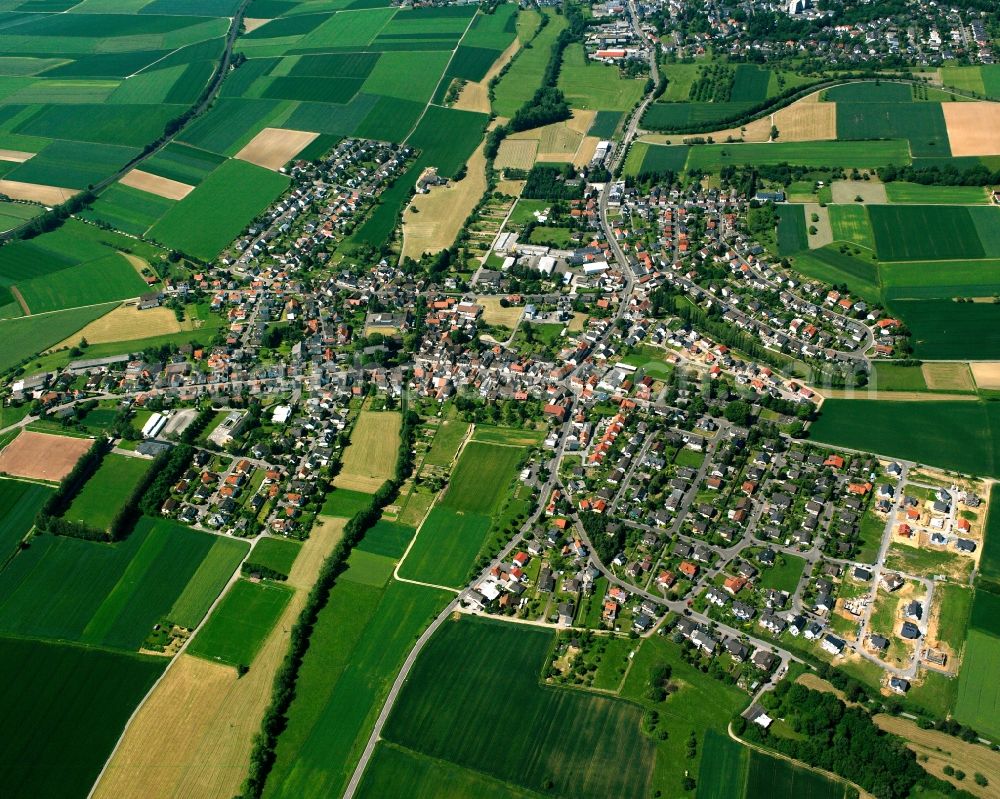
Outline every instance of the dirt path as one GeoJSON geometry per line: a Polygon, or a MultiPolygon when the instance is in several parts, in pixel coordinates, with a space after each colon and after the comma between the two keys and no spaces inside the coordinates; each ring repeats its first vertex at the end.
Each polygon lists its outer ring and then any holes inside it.
{"type": "Polygon", "coordinates": [[[31,316],[31,311],[27,304],[27,303],[16,286],[10,286],[9,291],[21,307],[25,316],[31,316]]]}

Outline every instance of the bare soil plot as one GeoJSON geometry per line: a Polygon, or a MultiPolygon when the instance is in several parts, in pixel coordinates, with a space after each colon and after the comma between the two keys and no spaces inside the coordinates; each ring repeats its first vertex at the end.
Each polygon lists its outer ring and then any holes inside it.
{"type": "Polygon", "coordinates": [[[949,780],[943,771],[944,766],[950,764],[953,768],[966,772],[967,778],[953,784],[981,797],[991,797],[996,795],[994,786],[1000,783],[1000,753],[994,752],[985,746],[969,743],[940,731],[922,729],[914,722],[904,718],[877,713],[873,719],[880,728],[903,738],[907,744],[918,756],[925,755],[928,760],[921,762],[922,767],[939,778],[949,780]],[[971,777],[976,772],[983,774],[990,783],[985,787],[979,787],[971,777]]]}
{"type": "Polygon", "coordinates": [[[236,154],[235,158],[269,169],[278,170],[291,160],[317,137],[319,133],[278,128],[265,128],[236,154]]]}
{"type": "Polygon", "coordinates": [[[516,140],[508,137],[501,144],[495,162],[496,167],[500,169],[507,168],[528,170],[533,166],[538,147],[538,139],[524,139],[516,140]]]}
{"type": "Polygon", "coordinates": [[[52,349],[76,345],[82,338],[86,338],[88,343],[92,344],[128,341],[181,332],[186,329],[194,329],[191,322],[180,323],[171,309],[162,307],[140,311],[136,304],[125,304],[87,325],[81,330],[56,345],[52,349]]]}
{"type": "Polygon", "coordinates": [[[47,206],[52,206],[61,204],[79,192],[74,189],[28,183],[4,179],[0,179],[0,193],[4,194],[13,199],[37,202],[47,206]]]}
{"type": "Polygon", "coordinates": [[[803,208],[806,218],[807,232],[810,227],[816,227],[816,234],[808,233],[808,243],[810,248],[815,249],[833,242],[833,233],[829,215],[829,208],[821,206],[817,203],[806,203],[803,208]],[[813,213],[818,217],[818,221],[812,221],[813,213]]]}
{"type": "Polygon", "coordinates": [[[399,433],[401,425],[400,413],[362,411],[353,429],[350,444],[344,452],[341,470],[334,480],[334,487],[369,493],[373,493],[394,474],[399,445],[399,433]]]}
{"type": "Polygon", "coordinates": [[[947,362],[925,362],[921,368],[927,387],[932,390],[952,390],[975,391],[975,384],[968,364],[947,362]]]}
{"type": "Polygon", "coordinates": [[[461,180],[442,187],[432,187],[427,194],[416,194],[404,214],[402,227],[403,239],[402,255],[418,259],[425,252],[436,253],[450,246],[455,240],[464,222],[472,212],[486,190],[486,162],[483,142],[467,160],[466,176],[461,180]]]}
{"type": "Polygon", "coordinates": [[[972,362],[970,366],[976,384],[979,388],[1000,390],[1000,362],[972,362]]]}
{"type": "Polygon", "coordinates": [[[500,297],[485,296],[477,298],[476,302],[484,308],[483,318],[486,323],[492,325],[499,325],[512,330],[519,321],[524,310],[522,306],[512,306],[505,308],[500,305],[500,297]]]}
{"type": "Polygon", "coordinates": [[[851,204],[856,202],[855,197],[860,196],[866,204],[884,204],[888,202],[885,185],[877,180],[863,181],[844,180],[832,182],[831,187],[833,202],[839,204],[851,204]]]}
{"type": "Polygon", "coordinates": [[[89,439],[39,433],[24,430],[0,452],[0,472],[14,476],[58,482],[71,471],[79,459],[92,445],[93,441],[89,439]]]}
{"type": "Polygon", "coordinates": [[[273,20],[270,19],[261,18],[244,18],[245,33],[249,33],[273,20]]]}
{"type": "Polygon", "coordinates": [[[146,172],[140,169],[133,169],[124,175],[119,182],[124,185],[172,200],[183,200],[195,187],[185,183],[146,172]]]}
{"type": "Polygon", "coordinates": [[[4,161],[22,163],[33,157],[36,154],[30,152],[7,149],[0,149],[0,161],[4,161]]]}
{"type": "Polygon", "coordinates": [[[182,654],[136,715],[94,793],[94,797],[114,797],[132,795],[136,785],[143,785],[143,796],[162,798],[186,796],[226,799],[237,794],[248,768],[253,741],[270,698],[274,676],[287,651],[290,632],[325,559],[340,540],[346,520],[318,517],[309,539],[302,546],[287,582],[297,590],[250,666],[249,672],[240,679],[233,668],[182,654]]]}
{"type": "Polygon", "coordinates": [[[992,102],[950,102],[941,104],[945,119],[952,156],[1000,155],[1000,137],[997,133],[1000,128],[1000,103],[992,102]]]}

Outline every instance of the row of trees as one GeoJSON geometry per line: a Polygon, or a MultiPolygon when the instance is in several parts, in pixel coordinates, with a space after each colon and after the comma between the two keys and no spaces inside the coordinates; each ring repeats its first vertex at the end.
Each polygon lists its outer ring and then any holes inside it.
{"type": "Polygon", "coordinates": [[[61,518],[86,483],[100,467],[108,448],[108,440],[99,436],[90,448],[77,462],[73,469],[63,479],[55,491],[46,501],[37,513],[35,520],[35,528],[40,532],[92,540],[105,540],[107,536],[106,532],[83,523],[61,518]]]}

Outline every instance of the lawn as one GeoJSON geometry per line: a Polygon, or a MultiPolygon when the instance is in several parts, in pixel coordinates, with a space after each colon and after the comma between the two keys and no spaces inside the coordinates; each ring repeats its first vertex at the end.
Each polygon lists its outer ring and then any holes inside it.
{"type": "Polygon", "coordinates": [[[356,795],[361,799],[377,799],[405,796],[411,799],[467,799],[472,796],[478,799],[539,799],[542,795],[448,762],[422,755],[411,750],[381,741],[377,747],[356,795]]]}
{"type": "Polygon", "coordinates": [[[234,158],[222,164],[183,200],[174,205],[149,232],[151,238],[202,260],[210,261],[241,233],[251,220],[271,203],[288,187],[288,177],[234,158]]]}
{"type": "MultiPolygon", "coordinates": [[[[40,637],[136,651],[157,622],[168,616],[177,599],[182,596],[218,538],[166,520],[143,519],[124,542],[112,545],[65,537],[39,536],[0,573],[0,633],[28,637],[40,637]]],[[[230,574],[219,570],[209,582],[217,595],[230,574]]],[[[210,594],[207,584],[202,590],[210,594]]]]}
{"type": "Polygon", "coordinates": [[[0,565],[6,562],[7,558],[13,555],[21,541],[33,526],[35,516],[48,497],[52,493],[52,489],[39,484],[16,480],[0,478],[0,565]]]}
{"type": "Polygon", "coordinates": [[[783,256],[790,255],[808,249],[808,234],[804,206],[793,204],[783,204],[775,207],[778,215],[777,238],[778,253],[783,256]]]}
{"type": "Polygon", "coordinates": [[[132,493],[151,464],[150,460],[111,453],[105,456],[99,469],[86,483],[65,514],[65,518],[82,522],[98,529],[108,529],[119,510],[132,493]]]}
{"type": "Polygon", "coordinates": [[[525,454],[525,450],[517,446],[496,446],[485,442],[473,440],[467,444],[454,470],[440,505],[457,513],[489,515],[497,511],[507,495],[518,465],[525,454]]]}
{"type": "Polygon", "coordinates": [[[757,587],[762,589],[771,588],[791,594],[797,587],[806,563],[804,559],[793,555],[781,554],[773,567],[763,571],[757,583],[757,587]]]}
{"type": "Polygon", "coordinates": [[[572,43],[565,49],[561,68],[559,72],[558,87],[565,95],[572,108],[622,112],[630,110],[643,96],[644,79],[621,78],[617,66],[599,63],[587,58],[582,44],[572,43]]]}
{"type": "Polygon", "coordinates": [[[0,774],[7,797],[79,797],[86,796],[134,709],[167,665],[167,659],[113,653],[96,649],[26,640],[0,638],[0,717],[5,756],[0,760],[0,774]]]}
{"type": "Polygon", "coordinates": [[[895,181],[885,184],[886,193],[890,203],[907,204],[927,204],[936,205],[959,204],[982,204],[987,202],[987,195],[985,189],[979,186],[951,186],[925,185],[913,183],[895,181]]]}
{"type": "Polygon", "coordinates": [[[397,559],[365,550],[357,549],[352,551],[347,561],[346,569],[341,578],[357,583],[381,588],[385,586],[392,574],[397,559]]]}
{"type": "Polygon", "coordinates": [[[910,162],[906,142],[901,140],[865,142],[844,142],[834,141],[771,143],[749,143],[698,145],[691,147],[686,167],[690,170],[698,169],[708,172],[717,172],[724,166],[754,165],[771,166],[785,163],[807,167],[877,168],[891,164],[902,166],[910,162]]]}
{"type": "Polygon", "coordinates": [[[812,439],[841,446],[903,458],[965,473],[1000,477],[1000,469],[994,455],[1000,423],[1000,408],[996,404],[971,401],[898,402],[871,400],[826,400],[819,418],[810,428],[812,439]]]}
{"type": "Polygon", "coordinates": [[[896,205],[875,205],[867,207],[879,259],[891,261],[965,259],[983,258],[985,253],[974,223],[968,209],[960,206],[896,205]]]}
{"type": "Polygon", "coordinates": [[[186,650],[188,654],[235,666],[252,664],[255,655],[291,598],[293,589],[281,584],[268,581],[256,582],[240,579],[230,588],[205,625],[193,639],[186,650]]]}
{"type": "Polygon", "coordinates": [[[265,789],[265,796],[313,799],[341,794],[358,760],[393,680],[413,643],[434,616],[449,602],[449,595],[437,590],[394,582],[382,589],[345,580],[335,585],[326,606],[320,611],[296,688],[296,694],[288,713],[288,725],[279,738],[275,764],[265,789]]]}
{"type": "Polygon", "coordinates": [[[248,559],[248,563],[266,567],[286,576],[288,576],[294,562],[298,555],[302,545],[298,541],[282,538],[266,537],[258,541],[248,559]]]}
{"type": "Polygon", "coordinates": [[[420,529],[409,553],[398,570],[402,577],[440,585],[457,586],[464,585],[483,545],[491,525],[491,516],[458,511],[438,505],[431,512],[420,529]]]}
{"type": "Polygon", "coordinates": [[[549,789],[556,794],[578,797],[639,796],[648,793],[656,750],[652,741],[636,732],[642,712],[634,705],[598,695],[541,687],[537,681],[554,637],[548,631],[468,618],[447,623],[438,630],[418,659],[383,731],[384,738],[401,746],[535,790],[549,789]],[[504,728],[504,747],[497,749],[494,727],[482,722],[513,697],[517,697],[520,723],[504,728]]]}

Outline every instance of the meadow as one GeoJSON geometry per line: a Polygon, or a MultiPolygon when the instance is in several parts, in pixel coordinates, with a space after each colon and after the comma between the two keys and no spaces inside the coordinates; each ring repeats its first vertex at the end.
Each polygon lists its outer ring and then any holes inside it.
{"type": "Polygon", "coordinates": [[[366,532],[364,537],[355,548],[358,552],[366,552],[397,559],[402,556],[415,532],[414,528],[407,525],[381,520],[366,532]]]}
{"type": "Polygon", "coordinates": [[[866,207],[859,205],[830,205],[828,209],[834,240],[847,242],[874,251],[875,243],[866,207]]]}
{"type": "Polygon", "coordinates": [[[790,762],[754,751],[750,753],[746,793],[746,799],[796,799],[803,796],[818,799],[844,799],[847,793],[844,785],[833,781],[824,776],[797,766],[790,762]]]}
{"type": "Polygon", "coordinates": [[[507,494],[517,466],[526,452],[518,446],[492,446],[488,443],[474,440],[466,446],[449,482],[447,490],[440,503],[441,507],[468,514],[491,514],[496,512],[507,494]]]}
{"type": "Polygon", "coordinates": [[[778,215],[777,238],[778,255],[791,255],[799,252],[808,249],[808,233],[806,223],[804,207],[796,204],[781,204],[775,208],[778,215]]]}
{"type": "Polygon", "coordinates": [[[347,580],[336,583],[326,606],[320,611],[296,688],[296,694],[288,713],[288,725],[279,739],[274,767],[265,789],[265,796],[309,799],[340,794],[356,764],[390,686],[413,643],[429,622],[450,601],[447,592],[392,581],[386,589],[347,580]]]}
{"type": "Polygon", "coordinates": [[[21,541],[33,526],[35,516],[52,491],[49,487],[35,483],[10,479],[0,478],[0,565],[6,562],[7,558],[13,555],[21,541]]]}
{"type": "Polygon", "coordinates": [[[225,537],[216,536],[214,542],[188,582],[166,615],[167,619],[183,627],[194,628],[204,617],[224,586],[239,566],[249,549],[247,542],[225,537]]]}
{"type": "Polygon", "coordinates": [[[491,518],[487,515],[474,514],[439,506],[432,509],[420,529],[410,551],[400,567],[399,572],[402,577],[440,585],[457,586],[464,585],[484,543],[491,524],[491,518]]]}
{"type": "Polygon", "coordinates": [[[900,299],[938,299],[956,297],[985,297],[1000,292],[1000,260],[957,260],[944,263],[936,261],[881,262],[878,269],[886,301],[900,299]]]}
{"type": "Polygon", "coordinates": [[[254,582],[240,578],[231,587],[203,627],[191,641],[186,651],[190,655],[235,666],[250,665],[263,642],[270,632],[291,598],[293,589],[282,584],[269,581],[254,582]]]}
{"type": "Polygon", "coordinates": [[[371,493],[341,488],[336,488],[328,494],[321,511],[324,515],[347,518],[351,518],[359,511],[371,505],[371,493]]]}
{"type": "Polygon", "coordinates": [[[174,205],[148,232],[151,238],[202,260],[211,260],[243,231],[250,221],[273,201],[287,188],[289,181],[287,177],[240,160],[229,160],[222,164],[183,200],[174,205]],[[212,224],[202,224],[205,219],[212,219],[212,224]]]}
{"type": "Polygon", "coordinates": [[[344,452],[341,462],[341,468],[334,481],[335,488],[373,493],[387,480],[393,476],[399,449],[399,435],[402,419],[400,413],[363,411],[359,416],[351,432],[351,442],[344,452]]]}
{"type": "Polygon", "coordinates": [[[166,666],[166,659],[114,653],[96,649],[26,640],[0,638],[0,673],[3,677],[0,693],[0,726],[5,744],[5,755],[0,761],[0,776],[7,796],[85,797],[134,709],[166,666]]]}
{"type": "Polygon", "coordinates": [[[549,18],[548,24],[539,30],[531,42],[531,47],[522,48],[497,86],[492,107],[497,115],[509,118],[513,116],[520,107],[531,98],[540,84],[553,45],[560,32],[568,26],[564,16],[552,13],[548,8],[543,11],[549,18]]]}
{"type": "Polygon", "coordinates": [[[989,501],[991,510],[988,515],[984,543],[979,566],[981,576],[985,579],[1000,584],[1000,485],[994,484],[991,489],[989,501]]]}
{"type": "Polygon", "coordinates": [[[803,275],[832,284],[847,284],[854,293],[867,301],[877,303],[881,301],[878,266],[868,258],[856,257],[848,253],[842,253],[836,246],[829,245],[818,249],[799,252],[791,258],[794,268],[803,275]]]}
{"type": "Polygon", "coordinates": [[[38,317],[25,317],[13,319],[0,320],[0,334],[4,341],[4,347],[0,349],[0,370],[9,368],[45,348],[53,345],[72,335],[89,323],[117,307],[118,302],[107,304],[71,309],[38,317]]]}
{"type": "MultiPolygon", "coordinates": [[[[181,596],[214,545],[216,537],[164,520],[143,519],[125,542],[109,544],[46,535],[34,538],[30,547],[19,553],[0,575],[0,632],[11,635],[46,638],[135,651],[150,633],[154,624],[167,616],[177,599],[181,596]]],[[[216,597],[230,574],[214,574],[214,588],[216,597]]]]}
{"type": "Polygon", "coordinates": [[[958,696],[954,712],[956,718],[986,736],[993,738],[1000,736],[1000,683],[995,678],[995,665],[1000,655],[1000,597],[985,590],[977,590],[973,601],[972,620],[959,679],[958,696]]]}
{"type": "Polygon", "coordinates": [[[86,483],[65,514],[65,518],[82,522],[98,529],[108,529],[117,513],[151,465],[151,461],[140,458],[117,455],[112,453],[105,456],[98,470],[86,483]]]}
{"type": "Polygon", "coordinates": [[[419,657],[383,731],[383,738],[399,745],[534,790],[547,790],[577,797],[639,796],[648,793],[655,754],[653,741],[637,733],[642,711],[630,703],[582,692],[541,687],[538,679],[554,637],[548,631],[463,617],[440,628],[419,657]],[[517,697],[519,724],[505,728],[504,746],[498,750],[493,727],[482,723],[512,697],[517,697]]]}
{"type": "Polygon", "coordinates": [[[572,108],[625,112],[631,109],[643,96],[644,79],[621,78],[617,66],[595,62],[588,58],[582,44],[574,43],[568,46],[564,52],[562,65],[559,73],[558,88],[562,90],[572,108]]]}
{"type": "Polygon", "coordinates": [[[1000,430],[1000,407],[995,403],[975,401],[938,401],[912,402],[828,399],[824,403],[819,419],[810,426],[810,437],[815,440],[855,449],[904,458],[927,464],[970,474],[1000,477],[1000,466],[995,459],[996,437],[994,430],[1000,430]]]}
{"type": "Polygon", "coordinates": [[[959,204],[982,204],[987,202],[986,192],[984,188],[979,186],[947,186],[927,185],[897,181],[885,183],[886,194],[891,203],[904,204],[925,204],[936,205],[959,204]]]}
{"type": "Polygon", "coordinates": [[[907,98],[906,102],[838,102],[836,115],[837,139],[844,140],[905,139],[909,141],[912,155],[918,157],[950,156],[951,152],[944,117],[940,103],[924,102],[916,103],[907,98]]]}
{"type": "Polygon", "coordinates": [[[270,537],[265,537],[257,542],[247,562],[266,567],[274,570],[287,577],[296,558],[301,548],[301,543],[289,539],[270,537]]]}
{"type": "Polygon", "coordinates": [[[759,578],[757,585],[760,588],[771,588],[781,591],[794,592],[797,587],[805,566],[804,559],[788,554],[782,554],[776,565],[763,571],[759,578]]]}
{"type": "Polygon", "coordinates": [[[429,465],[448,466],[454,459],[460,445],[468,433],[470,427],[468,423],[455,419],[442,419],[436,429],[435,435],[430,448],[424,457],[424,463],[429,465]]]}

